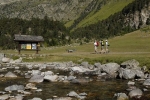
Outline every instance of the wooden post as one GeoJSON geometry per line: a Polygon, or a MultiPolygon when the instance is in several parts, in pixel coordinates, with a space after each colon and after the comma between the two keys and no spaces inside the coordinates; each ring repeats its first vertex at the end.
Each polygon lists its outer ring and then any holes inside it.
{"type": "Polygon", "coordinates": [[[37,43],[36,55],[37,53],[38,55],[38,52],[40,48],[40,43],[37,43]]]}
{"type": "Polygon", "coordinates": [[[20,55],[21,49],[21,43],[19,41],[18,46],[18,52],[20,55]]]}

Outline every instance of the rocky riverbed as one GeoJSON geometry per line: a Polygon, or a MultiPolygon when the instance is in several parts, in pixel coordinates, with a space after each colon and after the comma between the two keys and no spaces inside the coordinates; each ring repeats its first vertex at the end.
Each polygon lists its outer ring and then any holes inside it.
{"type": "Polygon", "coordinates": [[[139,62],[134,59],[129,60],[121,63],[120,65],[114,62],[103,64],[97,62],[93,65],[86,62],[81,62],[81,64],[76,64],[71,61],[67,62],[49,62],[45,63],[31,62],[23,62],[21,57],[15,60],[5,57],[1,56],[0,71],[0,100],[132,100],[149,100],[150,96],[150,75],[146,66],[139,66],[139,62]]]}

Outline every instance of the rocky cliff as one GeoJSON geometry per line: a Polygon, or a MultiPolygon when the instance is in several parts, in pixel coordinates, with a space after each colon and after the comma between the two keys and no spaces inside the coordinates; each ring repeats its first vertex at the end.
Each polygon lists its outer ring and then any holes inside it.
{"type": "Polygon", "coordinates": [[[126,15],[125,22],[126,27],[128,24],[133,28],[139,29],[140,27],[144,27],[145,26],[149,23],[150,25],[150,1],[149,4],[145,5],[141,10],[133,12],[134,13],[129,13],[126,15]]]}
{"type": "Polygon", "coordinates": [[[33,17],[36,18],[44,18],[44,16],[48,16],[48,17],[53,19],[54,20],[61,20],[65,21],[72,20],[80,16],[80,15],[85,9],[93,0],[0,0],[0,17],[5,17],[12,18],[16,17],[25,19],[29,19],[33,17]]]}
{"type": "MultiPolygon", "coordinates": [[[[69,21],[74,20],[80,18],[79,21],[79,23],[82,19],[81,17],[89,15],[87,14],[93,10],[97,11],[100,10],[101,6],[110,1],[112,0],[0,0],[0,18],[4,17],[11,18],[15,18],[30,19],[34,17],[35,18],[43,18],[46,16],[54,20],[63,21],[69,21]]],[[[137,29],[144,26],[148,23],[150,23],[150,3],[146,5],[141,9],[137,11],[131,13],[127,13],[125,16],[125,18],[124,22],[126,26],[129,25],[132,27],[134,27],[137,29]]]]}

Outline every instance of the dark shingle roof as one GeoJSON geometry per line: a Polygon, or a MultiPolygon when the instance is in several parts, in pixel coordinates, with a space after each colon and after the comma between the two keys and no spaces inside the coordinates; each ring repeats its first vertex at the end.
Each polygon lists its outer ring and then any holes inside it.
{"type": "Polygon", "coordinates": [[[25,35],[15,34],[14,37],[15,37],[14,40],[17,41],[24,41],[35,42],[39,42],[44,41],[43,37],[41,36],[37,36],[29,35],[25,35]]]}

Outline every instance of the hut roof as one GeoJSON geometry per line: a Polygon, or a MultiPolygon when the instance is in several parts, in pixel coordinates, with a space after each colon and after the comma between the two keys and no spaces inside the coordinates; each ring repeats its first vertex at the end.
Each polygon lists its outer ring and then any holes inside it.
{"type": "Polygon", "coordinates": [[[25,35],[15,34],[14,37],[14,41],[23,41],[36,42],[40,42],[44,41],[43,37],[41,36],[37,36],[29,35],[25,35]]]}

